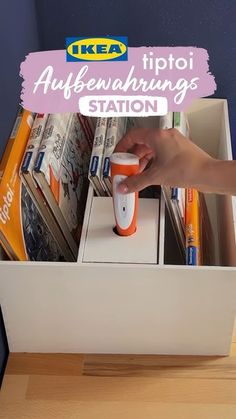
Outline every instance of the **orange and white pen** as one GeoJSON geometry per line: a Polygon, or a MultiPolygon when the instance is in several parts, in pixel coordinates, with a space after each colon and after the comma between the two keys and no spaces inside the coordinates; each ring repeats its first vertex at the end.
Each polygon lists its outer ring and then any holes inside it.
{"type": "Polygon", "coordinates": [[[118,192],[117,189],[118,184],[129,176],[139,173],[139,159],[136,155],[129,153],[113,153],[110,158],[111,168],[112,185],[113,197],[113,204],[116,223],[116,229],[118,234],[122,236],[128,236],[134,234],[137,228],[138,197],[138,192],[123,194],[118,192]]]}

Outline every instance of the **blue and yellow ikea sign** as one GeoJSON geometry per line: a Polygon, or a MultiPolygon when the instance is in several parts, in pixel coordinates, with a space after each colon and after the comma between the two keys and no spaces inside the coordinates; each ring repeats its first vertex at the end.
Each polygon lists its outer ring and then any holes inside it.
{"type": "Polygon", "coordinates": [[[128,61],[128,37],[108,37],[90,37],[92,38],[74,37],[66,38],[66,57],[67,61],[71,62],[84,61],[128,61]]]}

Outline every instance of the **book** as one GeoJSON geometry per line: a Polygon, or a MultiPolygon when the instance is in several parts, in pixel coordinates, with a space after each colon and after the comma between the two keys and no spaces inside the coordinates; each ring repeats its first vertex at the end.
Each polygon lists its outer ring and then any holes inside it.
{"type": "Polygon", "coordinates": [[[127,121],[127,118],[123,117],[112,117],[108,119],[107,128],[102,163],[102,179],[103,183],[108,195],[111,196],[112,194],[111,171],[110,173],[110,157],[114,150],[116,145],[125,133],[127,121]]]}
{"type": "Polygon", "coordinates": [[[18,113],[14,127],[4,153],[4,165],[1,163],[0,198],[4,201],[0,203],[1,210],[0,223],[0,241],[3,247],[10,259],[23,261],[32,260],[42,261],[55,260],[55,261],[64,260],[59,248],[51,240],[51,236],[46,225],[40,215],[19,175],[20,167],[33,123],[34,114],[31,113],[21,108],[18,113]]]}
{"type": "Polygon", "coordinates": [[[36,157],[37,157],[39,147],[41,142],[48,117],[48,114],[40,114],[38,113],[35,118],[30,134],[24,154],[23,161],[22,159],[21,171],[25,174],[29,173],[32,174],[33,169],[36,157]]]}
{"type": "Polygon", "coordinates": [[[77,114],[68,113],[62,114],[51,114],[48,119],[36,161],[33,173],[34,177],[44,196],[69,246],[74,257],[77,258],[78,250],[88,187],[88,172],[91,153],[91,149],[77,114]]]}
{"type": "MultiPolygon", "coordinates": [[[[23,108],[19,106],[15,119],[14,124],[8,139],[2,158],[0,161],[0,183],[9,160],[12,150],[13,146],[15,146],[15,139],[19,131],[19,128],[21,124],[22,124],[20,132],[21,135],[24,135],[24,138],[29,134],[31,125],[33,122],[34,118],[34,114],[29,112],[28,114],[25,113],[23,108]],[[24,118],[22,123],[23,114],[24,112],[24,118]]],[[[21,146],[20,148],[20,152],[23,153],[22,148],[21,146]]],[[[25,147],[25,143],[22,143],[23,148],[25,147]]]]}
{"type": "MultiPolygon", "coordinates": [[[[33,177],[33,170],[38,153],[39,148],[43,137],[44,131],[48,118],[48,114],[37,114],[33,124],[20,169],[20,174],[25,187],[27,190],[27,195],[25,191],[25,200],[27,203],[27,207],[25,203],[25,211],[29,212],[29,208],[31,208],[31,213],[35,212],[33,219],[41,220],[41,228],[36,226],[40,224],[35,224],[35,228],[39,231],[41,230],[45,232],[47,236],[47,242],[48,244],[47,249],[49,260],[54,261],[62,259],[62,254],[65,261],[76,261],[53,215],[51,210],[46,201],[41,191],[33,177]],[[30,202],[31,199],[33,203],[30,202]]],[[[36,232],[32,231],[32,235],[36,236],[36,232]]],[[[43,241],[40,239],[39,244],[43,241]]]]}
{"type": "Polygon", "coordinates": [[[5,260],[9,259],[2,245],[0,243],[0,260],[5,260]]]}
{"type": "Polygon", "coordinates": [[[185,195],[186,193],[185,188],[181,188],[173,187],[171,189],[171,199],[176,207],[177,205],[177,210],[179,213],[179,215],[183,224],[184,227],[185,223],[185,195]]]}
{"type": "Polygon", "coordinates": [[[21,180],[19,174],[19,170],[25,148],[27,143],[34,118],[34,114],[22,108],[20,108],[17,114],[14,125],[3,156],[0,166],[0,240],[4,249],[10,258],[16,260],[28,260],[28,257],[25,245],[22,225],[21,206],[21,180]]]}
{"type": "Polygon", "coordinates": [[[193,188],[187,188],[186,191],[186,264],[192,266],[196,266],[201,265],[201,259],[200,236],[200,209],[199,192],[193,188]]]}
{"type": "MultiPolygon", "coordinates": [[[[170,218],[174,233],[175,233],[176,239],[180,252],[182,256],[183,262],[185,262],[186,256],[185,257],[186,250],[185,227],[184,223],[182,210],[180,209],[178,200],[173,198],[175,193],[176,199],[179,195],[179,188],[177,188],[162,186],[162,190],[166,205],[170,218]]],[[[165,116],[160,116],[159,121],[159,128],[164,129],[168,129],[173,128],[173,120],[174,116],[173,112],[168,112],[165,116]]],[[[185,189],[184,191],[184,202],[185,200],[185,189]]]]}
{"type": "Polygon", "coordinates": [[[187,188],[186,193],[186,262],[187,265],[197,266],[202,265],[207,266],[211,266],[215,264],[215,245],[213,232],[205,199],[204,194],[192,188],[187,188]]]}
{"type": "Polygon", "coordinates": [[[95,191],[98,196],[105,196],[106,194],[105,188],[102,181],[102,160],[104,151],[104,147],[106,135],[107,125],[107,118],[97,118],[96,128],[95,130],[93,146],[90,163],[89,170],[89,180],[93,186],[95,191]]]}
{"type": "Polygon", "coordinates": [[[204,194],[199,192],[200,214],[200,248],[201,260],[201,264],[205,266],[211,266],[215,265],[215,243],[213,231],[204,194]]]}
{"type": "MultiPolygon", "coordinates": [[[[28,256],[28,260],[33,261],[48,261],[52,262],[59,261],[66,261],[64,253],[61,249],[50,230],[48,226],[45,222],[38,209],[34,201],[31,196],[28,192],[24,184],[22,182],[21,191],[21,204],[22,222],[22,226],[24,237],[25,248],[28,256]]],[[[68,260],[72,260],[71,258],[68,260]]]]}
{"type": "Polygon", "coordinates": [[[94,134],[94,127],[93,123],[92,118],[85,116],[79,113],[78,112],[78,117],[83,128],[84,133],[87,141],[90,146],[91,150],[93,146],[94,134]]]}
{"type": "MultiPolygon", "coordinates": [[[[190,132],[189,131],[189,126],[188,121],[186,115],[182,112],[174,112],[173,119],[173,127],[177,129],[180,133],[186,137],[189,137],[190,132]]],[[[185,188],[181,188],[173,187],[172,190],[171,198],[175,201],[178,206],[178,210],[180,211],[181,217],[183,221],[183,225],[184,225],[185,213],[185,188]]]]}

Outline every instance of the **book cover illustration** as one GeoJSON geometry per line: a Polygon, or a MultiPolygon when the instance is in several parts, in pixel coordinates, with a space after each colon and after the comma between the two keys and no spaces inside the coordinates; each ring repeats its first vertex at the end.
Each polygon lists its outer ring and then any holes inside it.
{"type": "MultiPolygon", "coordinates": [[[[75,260],[61,231],[41,191],[33,177],[33,170],[43,136],[48,117],[48,114],[37,114],[32,128],[25,152],[20,171],[20,175],[30,197],[34,204],[35,208],[39,214],[44,224],[44,231],[47,225],[47,237],[51,234],[50,241],[51,249],[55,248],[59,249],[63,255],[65,260],[69,261],[73,261],[75,260]]],[[[51,256],[53,261],[61,259],[61,256],[56,254],[54,256],[50,251],[49,261],[51,256]]]]}
{"type": "Polygon", "coordinates": [[[29,260],[34,261],[63,261],[65,260],[57,244],[40,214],[38,210],[26,188],[22,182],[21,191],[21,207],[22,229],[24,238],[24,242],[27,255],[29,260]]]}
{"type": "Polygon", "coordinates": [[[74,128],[65,145],[65,149],[62,157],[60,175],[59,174],[60,181],[59,206],[63,214],[66,218],[70,230],[77,243],[78,243],[82,226],[87,194],[89,182],[88,181],[88,173],[91,154],[91,149],[86,137],[85,137],[83,129],[75,117],[74,128]]]}
{"type": "Polygon", "coordinates": [[[86,195],[88,183],[88,170],[91,153],[91,149],[81,125],[77,114],[66,113],[68,114],[50,114],[45,130],[44,136],[39,151],[34,170],[34,175],[51,209],[71,248],[74,255],[77,257],[79,237],[83,216],[84,202],[86,199],[86,195]]]}

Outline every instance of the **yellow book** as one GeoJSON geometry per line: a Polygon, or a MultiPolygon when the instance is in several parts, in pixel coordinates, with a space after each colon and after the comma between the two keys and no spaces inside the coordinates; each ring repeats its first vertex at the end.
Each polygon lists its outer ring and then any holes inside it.
{"type": "Polygon", "coordinates": [[[26,252],[22,228],[21,221],[21,182],[19,174],[19,170],[25,149],[29,136],[34,117],[34,115],[30,112],[21,108],[17,115],[14,126],[4,153],[0,166],[0,242],[11,259],[28,260],[28,257],[26,252]]]}
{"type": "Polygon", "coordinates": [[[186,265],[201,265],[201,240],[200,233],[201,235],[200,220],[200,209],[199,192],[192,188],[186,188],[186,206],[185,210],[186,230],[186,265]]]}

